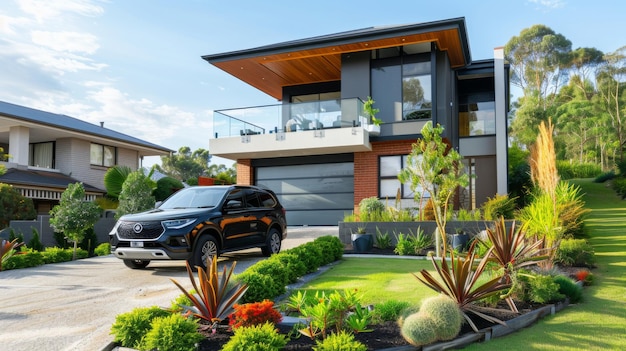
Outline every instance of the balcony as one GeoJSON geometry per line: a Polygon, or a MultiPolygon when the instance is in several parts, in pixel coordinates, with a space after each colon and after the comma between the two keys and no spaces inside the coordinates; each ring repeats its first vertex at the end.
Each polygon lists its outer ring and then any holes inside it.
{"type": "Polygon", "coordinates": [[[209,140],[209,149],[212,155],[234,160],[247,158],[251,159],[360,152],[371,151],[371,146],[369,141],[368,120],[363,112],[363,103],[359,98],[349,99],[317,101],[288,104],[282,104],[236,109],[214,111],[213,124],[214,138],[209,140]]]}

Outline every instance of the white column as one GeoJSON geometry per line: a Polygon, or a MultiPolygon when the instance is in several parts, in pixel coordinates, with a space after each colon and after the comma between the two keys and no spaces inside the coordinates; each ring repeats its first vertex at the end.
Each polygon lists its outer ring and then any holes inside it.
{"type": "Polygon", "coordinates": [[[506,73],[504,66],[504,56],[503,47],[494,48],[494,76],[495,98],[495,112],[496,134],[496,155],[497,193],[505,196],[508,192],[507,176],[508,168],[508,156],[507,111],[508,109],[506,105],[507,97],[509,90],[506,84],[507,80],[506,73]]]}
{"type": "Polygon", "coordinates": [[[11,156],[9,161],[20,165],[28,166],[29,158],[29,128],[22,126],[14,126],[10,127],[9,134],[9,148],[8,152],[11,156]]]}

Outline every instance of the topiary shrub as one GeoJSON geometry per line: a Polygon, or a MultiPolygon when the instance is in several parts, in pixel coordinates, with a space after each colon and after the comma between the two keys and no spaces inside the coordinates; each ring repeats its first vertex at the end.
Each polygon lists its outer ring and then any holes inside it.
{"type": "Polygon", "coordinates": [[[328,336],[323,340],[316,340],[316,346],[311,347],[315,351],[366,351],[367,347],[359,341],[355,340],[353,335],[344,331],[341,331],[337,333],[333,333],[328,336]]]}
{"type": "Polygon", "coordinates": [[[287,251],[294,254],[301,259],[307,268],[307,274],[316,271],[320,266],[323,260],[322,257],[322,250],[316,245],[312,241],[301,245],[287,251]]]}
{"type": "Polygon", "coordinates": [[[430,316],[420,313],[414,313],[406,318],[401,328],[401,334],[405,340],[412,345],[417,347],[429,344],[437,340],[437,326],[430,316]]]}
{"type": "Polygon", "coordinates": [[[111,248],[109,243],[103,243],[99,245],[94,249],[94,251],[95,255],[100,256],[106,256],[110,254],[111,252],[111,248]]]}
{"type": "Polygon", "coordinates": [[[284,251],[278,254],[273,255],[267,260],[275,260],[280,262],[285,267],[285,271],[283,273],[287,278],[288,285],[297,282],[298,278],[306,274],[307,268],[303,262],[293,253],[284,251]]]}
{"type": "Polygon", "coordinates": [[[575,283],[571,278],[562,275],[558,275],[553,278],[555,283],[559,285],[559,292],[569,298],[570,303],[577,303],[582,301],[583,295],[583,290],[582,286],[575,283]]]}
{"type": "Polygon", "coordinates": [[[246,283],[248,287],[240,302],[247,303],[261,301],[268,299],[273,299],[279,295],[277,286],[271,276],[270,276],[253,271],[248,268],[247,270],[237,276],[237,280],[242,283],[246,283]]]}
{"type": "Polygon", "coordinates": [[[266,324],[239,328],[234,330],[234,334],[227,343],[223,346],[222,351],[238,351],[242,350],[251,351],[277,351],[283,349],[287,342],[287,338],[284,336],[279,334],[274,325],[270,323],[264,323],[266,324]]]}
{"type": "Polygon", "coordinates": [[[140,344],[138,349],[147,351],[152,350],[185,351],[193,351],[197,349],[195,345],[205,337],[198,332],[198,324],[196,319],[189,319],[180,314],[171,314],[169,315],[152,319],[151,327],[140,344]]]}
{"type": "Polygon", "coordinates": [[[344,247],[339,238],[335,236],[328,236],[330,235],[320,237],[314,240],[314,244],[318,246],[322,252],[322,260],[321,265],[325,265],[333,262],[337,260],[341,259],[344,251],[344,247]]]}
{"type": "Polygon", "coordinates": [[[116,319],[111,328],[111,332],[114,336],[114,341],[120,343],[122,346],[127,347],[135,348],[139,346],[141,341],[144,336],[151,328],[151,324],[152,320],[158,317],[164,317],[170,314],[170,313],[156,306],[136,308],[129,312],[117,315],[116,319]]]}
{"type": "Polygon", "coordinates": [[[168,176],[158,179],[156,183],[156,187],[152,193],[156,201],[163,201],[171,195],[184,187],[183,183],[179,180],[172,177],[168,176]]]}
{"type": "Polygon", "coordinates": [[[463,317],[460,308],[456,302],[450,298],[444,295],[438,295],[424,300],[420,308],[420,313],[429,316],[433,321],[436,327],[437,340],[450,340],[454,338],[459,334],[463,320],[463,317]]]}

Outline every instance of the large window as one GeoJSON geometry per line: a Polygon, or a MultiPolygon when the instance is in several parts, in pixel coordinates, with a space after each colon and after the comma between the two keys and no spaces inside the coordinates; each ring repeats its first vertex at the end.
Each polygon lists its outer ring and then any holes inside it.
{"type": "Polygon", "coordinates": [[[116,149],[115,147],[92,143],[90,150],[90,164],[95,165],[107,167],[113,167],[116,163],[116,149]]]}
{"type": "Polygon", "coordinates": [[[50,169],[54,168],[54,142],[45,142],[43,143],[34,143],[29,145],[29,166],[45,168],[49,168],[50,169]]]}
{"type": "Polygon", "coordinates": [[[485,101],[483,102],[477,102],[459,105],[459,135],[462,137],[468,136],[491,135],[495,134],[495,101],[485,101]]]}
{"type": "Polygon", "coordinates": [[[400,198],[413,198],[413,194],[409,184],[401,184],[398,178],[398,175],[406,163],[407,157],[406,155],[396,155],[392,156],[381,156],[379,160],[379,180],[380,198],[386,198],[393,199],[397,198],[399,191],[400,195],[400,198]]]}
{"type": "Polygon", "coordinates": [[[372,95],[376,103],[376,108],[380,108],[380,115],[385,122],[391,122],[405,120],[432,119],[432,85],[430,53],[413,55],[403,55],[396,57],[374,59],[371,64],[372,95]]]}

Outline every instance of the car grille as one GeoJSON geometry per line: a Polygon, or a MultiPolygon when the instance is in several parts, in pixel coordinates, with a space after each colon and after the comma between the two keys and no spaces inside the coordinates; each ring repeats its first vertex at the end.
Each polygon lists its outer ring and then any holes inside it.
{"type": "Polygon", "coordinates": [[[151,222],[121,222],[117,229],[117,233],[120,239],[155,239],[159,237],[164,231],[160,221],[153,221],[151,222]],[[134,228],[139,225],[141,226],[141,229],[138,233],[134,228]]]}

